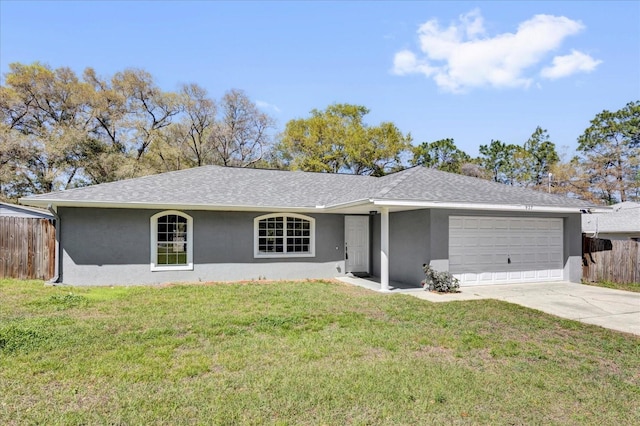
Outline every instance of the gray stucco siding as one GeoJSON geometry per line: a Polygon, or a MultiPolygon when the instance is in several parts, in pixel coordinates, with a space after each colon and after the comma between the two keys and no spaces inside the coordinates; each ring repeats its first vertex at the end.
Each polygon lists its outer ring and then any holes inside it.
{"type": "Polygon", "coordinates": [[[564,278],[565,281],[580,283],[582,279],[582,249],[581,214],[566,215],[563,219],[563,236],[564,278]]]}
{"type": "Polygon", "coordinates": [[[74,265],[109,265],[150,264],[149,220],[151,215],[157,212],[148,213],[148,217],[136,210],[60,208],[58,212],[61,224],[60,233],[61,247],[66,259],[73,263],[63,262],[63,274],[74,265]]]}
{"type": "Polygon", "coordinates": [[[391,280],[419,285],[423,277],[422,265],[430,259],[430,236],[434,233],[430,231],[430,210],[414,210],[394,213],[390,217],[390,233],[389,250],[390,254],[389,265],[391,280]]]}
{"type": "Polygon", "coordinates": [[[285,279],[328,278],[340,275],[344,272],[344,220],[342,215],[308,215],[315,219],[315,256],[298,258],[254,258],[254,218],[263,214],[247,212],[182,211],[193,218],[193,256],[194,268],[190,271],[150,271],[150,218],[161,210],[124,209],[59,208],[59,214],[61,219],[62,283],[87,285],[144,284],[180,281],[222,281],[256,279],[285,279]]]}
{"type": "MultiPolygon", "coordinates": [[[[294,258],[254,258],[254,219],[263,213],[239,212],[183,211],[193,218],[193,271],[150,271],[150,218],[160,210],[132,209],[59,208],[62,264],[60,272],[64,283],[83,285],[127,285],[175,282],[248,280],[253,279],[286,279],[331,278],[344,274],[344,214],[317,214],[307,215],[315,219],[315,256],[294,258]]],[[[449,216],[544,217],[563,219],[563,242],[564,280],[579,282],[581,277],[581,219],[579,213],[564,214],[441,209],[424,209],[391,213],[389,219],[390,248],[389,253],[390,280],[418,285],[423,278],[422,263],[430,263],[437,271],[449,270],[449,216]]],[[[371,217],[371,273],[380,276],[380,214],[371,217]]]]}
{"type": "MultiPolygon", "coordinates": [[[[423,277],[422,264],[428,263],[431,257],[431,232],[430,219],[432,210],[425,209],[390,213],[389,218],[389,280],[419,286],[423,277]]],[[[381,219],[380,215],[374,215],[372,223],[373,233],[372,231],[371,249],[373,253],[372,274],[376,276],[380,276],[380,229],[381,219]]]]}

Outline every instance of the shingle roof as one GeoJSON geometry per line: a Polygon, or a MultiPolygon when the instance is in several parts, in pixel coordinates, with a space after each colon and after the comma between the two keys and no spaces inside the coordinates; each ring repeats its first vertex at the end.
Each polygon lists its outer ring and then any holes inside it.
{"type": "Polygon", "coordinates": [[[27,197],[21,200],[26,203],[39,200],[46,200],[88,202],[92,201],[117,203],[180,204],[196,204],[222,206],[251,206],[312,207],[325,204],[344,192],[359,188],[362,182],[373,179],[369,177],[340,174],[295,172],[259,169],[231,168],[216,166],[200,167],[130,179],[86,187],[27,197]]]}
{"type": "Polygon", "coordinates": [[[589,203],[564,197],[421,167],[416,167],[382,177],[288,171],[203,166],[189,169],[27,197],[20,200],[26,204],[41,205],[45,202],[56,203],[102,203],[125,204],[129,203],[154,205],[167,204],[199,205],[215,207],[259,207],[314,208],[318,206],[330,206],[369,199],[494,204],[516,204],[555,207],[591,207],[589,203]]]}
{"type": "Polygon", "coordinates": [[[626,210],[631,209],[640,209],[640,203],[634,202],[627,201],[619,203],[613,205],[612,207],[614,211],[626,210]]]}
{"type": "MultiPolygon", "coordinates": [[[[415,167],[396,174],[399,176],[406,175],[405,179],[398,179],[394,186],[381,193],[380,197],[386,199],[442,202],[488,204],[515,204],[556,207],[574,206],[579,207],[592,207],[590,203],[580,200],[572,199],[555,194],[502,184],[472,177],[440,171],[435,169],[420,167],[415,167]]],[[[390,178],[394,175],[390,175],[382,179],[390,178]]]]}
{"type": "Polygon", "coordinates": [[[640,234],[640,203],[625,202],[612,206],[615,208],[610,212],[604,213],[582,214],[582,231],[586,233],[619,233],[640,234]]]}

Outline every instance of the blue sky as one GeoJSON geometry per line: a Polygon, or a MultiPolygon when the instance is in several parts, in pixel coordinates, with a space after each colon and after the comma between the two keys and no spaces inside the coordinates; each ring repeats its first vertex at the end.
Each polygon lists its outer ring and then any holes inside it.
{"type": "Polygon", "coordinates": [[[498,139],[504,142],[522,144],[538,125],[548,130],[552,140],[571,155],[577,146],[576,139],[602,109],[617,110],[640,97],[640,1],[419,2],[265,2],[170,2],[97,1],[77,2],[0,0],[0,70],[4,76],[10,63],[40,61],[53,67],[68,66],[80,74],[85,67],[93,67],[103,77],[128,68],[141,68],[151,73],[163,90],[176,90],[180,84],[194,82],[207,89],[212,97],[219,98],[230,88],[242,89],[276,120],[281,130],[289,119],[306,117],[312,108],[322,109],[334,102],[362,104],[372,111],[365,119],[370,125],[389,120],[414,137],[414,144],[452,137],[460,149],[477,156],[479,145],[498,139]]]}

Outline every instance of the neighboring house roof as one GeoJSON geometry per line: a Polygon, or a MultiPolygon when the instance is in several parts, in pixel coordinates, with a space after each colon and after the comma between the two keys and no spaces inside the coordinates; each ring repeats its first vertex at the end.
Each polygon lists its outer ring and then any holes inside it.
{"type": "Polygon", "coordinates": [[[53,214],[46,210],[38,208],[24,206],[8,203],[0,202],[0,217],[17,217],[40,218],[52,219],[54,218],[53,214]]]}
{"type": "Polygon", "coordinates": [[[619,211],[623,210],[636,209],[640,210],[640,203],[636,202],[632,202],[626,201],[627,202],[622,202],[611,206],[614,211],[619,211]]]}
{"type": "Polygon", "coordinates": [[[624,202],[612,206],[612,210],[608,212],[602,212],[582,215],[582,229],[583,233],[591,233],[596,234],[600,233],[615,234],[627,234],[640,235],[640,203],[628,202],[624,202]]]}
{"type": "Polygon", "coordinates": [[[423,207],[472,206],[517,206],[521,208],[574,209],[594,207],[590,203],[557,195],[501,184],[466,176],[448,173],[423,167],[416,167],[382,177],[361,176],[355,175],[222,167],[218,166],[205,166],[195,168],[23,198],[21,202],[32,205],[127,207],[159,207],[178,206],[182,208],[283,209],[335,210],[349,208],[349,206],[378,204],[418,208],[423,207]]]}

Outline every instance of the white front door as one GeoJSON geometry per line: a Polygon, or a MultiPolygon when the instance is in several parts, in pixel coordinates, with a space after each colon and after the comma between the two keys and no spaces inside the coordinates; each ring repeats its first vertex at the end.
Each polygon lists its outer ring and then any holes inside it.
{"type": "Polygon", "coordinates": [[[345,216],[345,273],[358,272],[369,273],[369,216],[345,216]]]}

